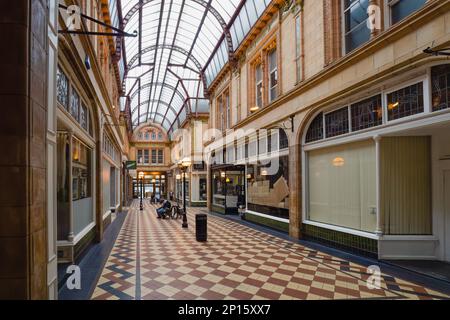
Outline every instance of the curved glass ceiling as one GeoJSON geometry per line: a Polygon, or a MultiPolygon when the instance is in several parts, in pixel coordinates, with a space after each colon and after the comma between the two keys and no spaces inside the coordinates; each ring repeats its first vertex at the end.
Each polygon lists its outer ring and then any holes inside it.
{"type": "Polygon", "coordinates": [[[148,122],[155,122],[160,124],[167,130],[178,128],[190,112],[209,112],[208,102],[204,95],[207,88],[230,59],[238,46],[271,1],[266,0],[121,0],[124,30],[128,32],[138,31],[139,36],[135,38],[125,38],[127,65],[123,87],[125,94],[129,97],[133,127],[148,122]]]}

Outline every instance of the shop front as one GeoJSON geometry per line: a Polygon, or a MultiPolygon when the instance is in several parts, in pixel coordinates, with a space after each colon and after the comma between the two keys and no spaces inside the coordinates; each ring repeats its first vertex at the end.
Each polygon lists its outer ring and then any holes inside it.
{"type": "Polygon", "coordinates": [[[228,215],[229,214],[238,214],[239,205],[245,206],[245,166],[218,165],[218,166],[211,166],[212,188],[212,210],[215,212],[228,215]]]}
{"type": "Polygon", "coordinates": [[[303,237],[323,242],[333,246],[346,248],[382,259],[399,260],[420,259],[448,261],[450,225],[447,206],[450,195],[447,191],[449,183],[448,179],[450,147],[450,64],[439,64],[421,68],[385,83],[379,91],[375,87],[369,96],[358,96],[337,108],[321,109],[310,122],[305,134],[302,154],[303,172],[303,237]]]}

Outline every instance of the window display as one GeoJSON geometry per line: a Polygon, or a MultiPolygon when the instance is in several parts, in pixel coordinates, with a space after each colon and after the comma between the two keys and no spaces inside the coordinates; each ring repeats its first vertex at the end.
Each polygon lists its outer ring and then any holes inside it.
{"type": "Polygon", "coordinates": [[[73,139],[72,156],[72,197],[73,201],[75,201],[91,197],[91,150],[81,142],[75,138],[73,139]]]}
{"type": "Polygon", "coordinates": [[[247,165],[247,193],[248,209],[252,211],[269,215],[282,218],[289,219],[289,193],[290,195],[289,183],[288,156],[283,156],[278,158],[274,158],[270,164],[261,164],[259,161],[258,164],[251,164],[247,165]],[[276,164],[278,167],[274,175],[270,166],[275,166],[276,164]]]}

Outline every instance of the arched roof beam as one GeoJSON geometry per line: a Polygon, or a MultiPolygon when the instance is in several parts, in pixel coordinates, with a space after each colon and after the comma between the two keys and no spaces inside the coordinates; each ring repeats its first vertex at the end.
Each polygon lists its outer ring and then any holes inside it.
{"type": "MultiPolygon", "coordinates": [[[[224,32],[223,35],[227,42],[229,60],[232,61],[234,60],[234,56],[233,43],[230,31],[229,30],[229,26],[221,15],[213,6],[209,5],[207,1],[201,0],[190,0],[202,6],[212,14],[217,20],[221,26],[224,32]]],[[[142,0],[135,4],[128,12],[125,16],[123,22],[125,28],[127,24],[134,15],[139,12],[139,9],[151,2],[156,0],[142,0]]],[[[245,0],[242,1],[245,3],[245,0]]]]}

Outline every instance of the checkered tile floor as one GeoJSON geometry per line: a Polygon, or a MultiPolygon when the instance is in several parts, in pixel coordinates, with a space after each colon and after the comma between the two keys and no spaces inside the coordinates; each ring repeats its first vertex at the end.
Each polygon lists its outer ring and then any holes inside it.
{"type": "Polygon", "coordinates": [[[155,208],[146,202],[144,212],[139,212],[139,202],[133,204],[91,299],[102,300],[126,299],[131,300],[163,300],[170,299],[183,300],[202,299],[211,300],[234,299],[273,299],[315,299],[449,299],[449,296],[382,273],[381,289],[369,289],[367,285],[369,275],[366,268],[348,261],[289,242],[241,225],[237,223],[212,216],[208,216],[208,243],[198,243],[195,239],[195,213],[204,213],[201,209],[188,209],[189,229],[181,229],[181,220],[160,220],[156,218],[155,208]]]}

